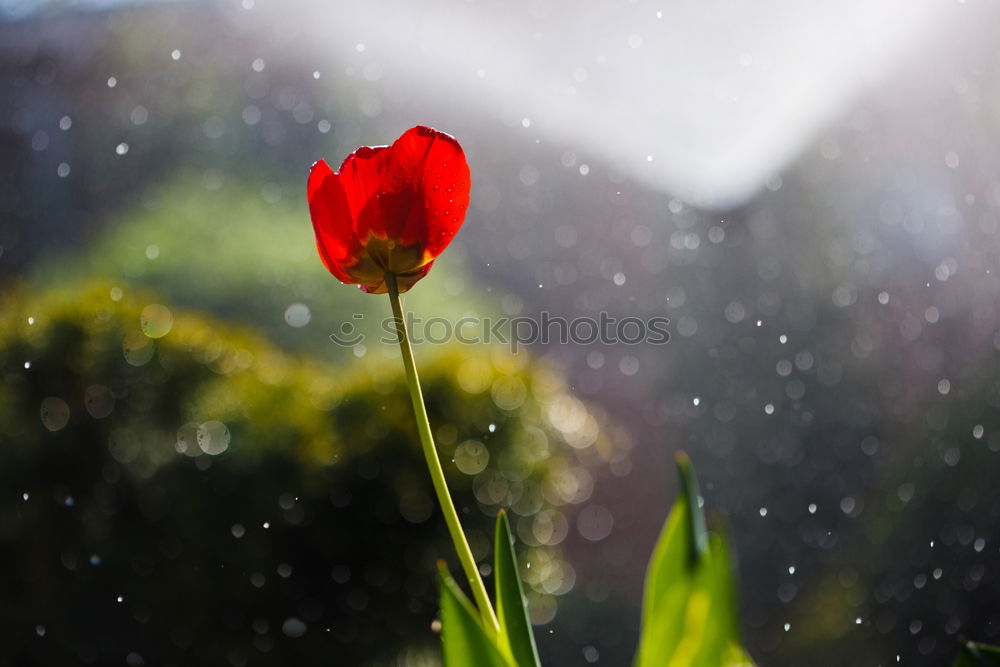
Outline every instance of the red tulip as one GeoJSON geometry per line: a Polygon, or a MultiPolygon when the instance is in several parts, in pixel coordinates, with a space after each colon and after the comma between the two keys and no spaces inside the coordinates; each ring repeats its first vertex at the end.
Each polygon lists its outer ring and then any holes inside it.
{"type": "Polygon", "coordinates": [[[360,147],[346,158],[336,173],[322,159],[312,166],[307,189],[308,201],[320,256],[327,269],[343,283],[359,284],[362,290],[371,293],[386,293],[385,276],[388,271],[396,274],[399,292],[404,292],[428,273],[436,257],[447,247],[463,221],[469,201],[470,173],[461,147],[453,137],[428,127],[418,126],[407,131],[390,146],[360,147]]]}

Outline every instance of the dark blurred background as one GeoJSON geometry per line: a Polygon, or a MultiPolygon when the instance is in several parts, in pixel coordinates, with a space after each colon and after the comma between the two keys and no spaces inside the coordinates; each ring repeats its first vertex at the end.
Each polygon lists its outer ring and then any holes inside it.
{"type": "Polygon", "coordinates": [[[432,2],[0,2],[0,585],[1,664],[436,665],[434,560],[451,550],[419,458],[396,349],[375,340],[344,349],[327,337],[349,321],[376,335],[388,304],[336,283],[316,258],[304,195],[307,167],[321,156],[335,162],[359,145],[386,143],[419,122],[453,133],[465,148],[474,179],[466,226],[406,304],[420,316],[669,316],[672,340],[667,346],[536,345],[513,356],[502,348],[423,345],[416,352],[428,385],[431,416],[479,556],[489,562],[491,519],[499,506],[512,507],[543,663],[628,665],[635,646],[644,566],[674,493],[671,454],[685,448],[696,462],[707,507],[727,515],[739,561],[745,644],[761,665],[939,665],[954,657],[957,636],[1000,642],[1000,279],[1000,10],[989,2],[705,3],[436,0],[432,2]]]}

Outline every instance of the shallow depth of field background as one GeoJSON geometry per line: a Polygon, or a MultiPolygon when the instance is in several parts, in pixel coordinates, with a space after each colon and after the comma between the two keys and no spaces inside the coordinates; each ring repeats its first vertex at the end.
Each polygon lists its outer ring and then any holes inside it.
{"type": "Polygon", "coordinates": [[[413,124],[429,124],[454,134],[465,148],[473,178],[472,205],[457,239],[405,301],[418,316],[667,316],[669,345],[535,345],[512,356],[503,346],[421,345],[417,351],[437,436],[477,554],[488,562],[491,520],[499,506],[511,507],[544,664],[628,666],[635,645],[644,566],[675,491],[671,455],[684,448],[696,463],[707,509],[726,515],[738,559],[745,645],[762,665],[940,665],[953,658],[958,636],[1000,642],[1000,122],[1000,9],[986,1],[797,3],[518,0],[405,2],[7,2],[0,5],[0,634],[10,664],[436,665],[434,559],[452,553],[419,456],[396,348],[378,341],[389,303],[336,283],[316,257],[304,194],[308,166],[322,156],[335,163],[358,145],[387,143],[413,124]],[[328,339],[345,322],[356,323],[369,339],[350,349],[328,339]]]}

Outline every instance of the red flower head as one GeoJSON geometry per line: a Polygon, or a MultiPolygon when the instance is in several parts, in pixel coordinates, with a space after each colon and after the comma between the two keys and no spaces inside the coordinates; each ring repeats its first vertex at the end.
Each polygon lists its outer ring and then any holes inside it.
{"type": "Polygon", "coordinates": [[[453,137],[428,127],[418,126],[407,131],[390,146],[360,147],[345,159],[336,173],[322,160],[313,165],[308,182],[307,195],[319,253],[326,268],[342,282],[356,284],[368,293],[386,293],[385,273],[395,273],[400,293],[404,292],[428,273],[435,259],[449,244],[463,221],[469,201],[470,173],[461,147],[453,137]]]}

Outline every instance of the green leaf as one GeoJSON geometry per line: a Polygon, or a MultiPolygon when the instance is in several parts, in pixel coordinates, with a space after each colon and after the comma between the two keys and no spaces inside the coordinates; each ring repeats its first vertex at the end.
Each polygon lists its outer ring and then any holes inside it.
{"type": "Polygon", "coordinates": [[[733,566],[733,558],[724,535],[728,532],[724,523],[720,521],[713,521],[713,534],[709,536],[710,548],[710,556],[707,569],[709,573],[708,584],[711,588],[713,604],[712,614],[713,626],[717,628],[719,638],[726,642],[738,644],[740,635],[739,611],[736,596],[736,585],[733,566]]]}
{"type": "Polygon", "coordinates": [[[953,667],[1000,667],[1000,647],[987,644],[968,641],[962,641],[959,655],[953,667]]]}
{"type": "Polygon", "coordinates": [[[691,462],[685,454],[679,453],[676,458],[679,477],[679,493],[656,546],[647,572],[640,643],[635,663],[636,667],[712,667],[754,664],[739,645],[739,624],[730,552],[721,533],[708,535],[704,514],[699,505],[697,480],[691,462]]]}
{"type": "Polygon", "coordinates": [[[699,503],[700,493],[696,474],[689,457],[683,452],[678,452],[675,457],[678,473],[681,494],[690,510],[686,526],[691,543],[690,560],[690,566],[694,567],[697,563],[708,551],[709,543],[705,517],[699,503]]]}
{"type": "Polygon", "coordinates": [[[439,564],[441,600],[441,635],[444,667],[516,667],[505,658],[483,630],[478,614],[471,603],[448,572],[443,562],[439,564]]]}
{"type": "Polygon", "coordinates": [[[707,549],[704,517],[697,503],[698,494],[697,481],[689,459],[686,455],[678,454],[677,463],[680,485],[680,493],[669,515],[655,549],[647,570],[639,651],[636,660],[636,667],[662,667],[668,664],[682,638],[685,615],[694,585],[694,574],[701,556],[707,549]]]}
{"type": "Polygon", "coordinates": [[[508,520],[504,511],[501,510],[497,517],[495,537],[495,574],[496,604],[500,630],[499,642],[501,650],[519,667],[538,667],[540,664],[528,614],[508,520]]]}
{"type": "Polygon", "coordinates": [[[723,539],[716,533],[709,536],[709,550],[697,569],[684,620],[684,627],[681,639],[671,659],[670,665],[685,666],[713,667],[743,662],[740,658],[735,657],[733,649],[739,649],[738,636],[739,628],[735,605],[730,555],[723,539]]]}

